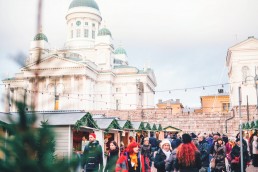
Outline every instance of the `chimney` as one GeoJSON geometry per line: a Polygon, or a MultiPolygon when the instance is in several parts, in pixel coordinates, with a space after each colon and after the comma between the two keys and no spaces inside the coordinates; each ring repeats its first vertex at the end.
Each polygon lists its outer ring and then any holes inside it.
{"type": "Polygon", "coordinates": [[[161,104],[162,103],[162,99],[159,99],[158,102],[158,104],[161,104]]]}
{"type": "Polygon", "coordinates": [[[176,99],[176,103],[180,103],[180,99],[176,99]]]}
{"type": "Polygon", "coordinates": [[[218,93],[221,94],[225,91],[222,89],[218,89],[218,93]]]}
{"type": "Polygon", "coordinates": [[[254,38],[254,36],[249,36],[248,39],[254,38]]]}

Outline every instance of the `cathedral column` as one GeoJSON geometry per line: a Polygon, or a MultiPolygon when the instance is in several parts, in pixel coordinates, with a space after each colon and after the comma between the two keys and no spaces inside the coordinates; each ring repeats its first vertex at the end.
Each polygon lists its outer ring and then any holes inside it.
{"type": "Polygon", "coordinates": [[[88,95],[87,86],[87,76],[83,76],[83,99],[86,99],[84,100],[83,100],[83,104],[82,108],[85,110],[89,109],[88,108],[87,105],[88,107],[88,101],[87,100],[88,98],[87,93],[88,95]]]}
{"type": "MultiPolygon", "coordinates": [[[[74,84],[75,80],[74,82],[75,78],[75,76],[73,76],[75,75],[71,76],[71,88],[70,92],[73,93],[75,92],[74,88],[75,86],[75,82],[74,84]]],[[[69,109],[75,110],[74,109],[76,108],[74,106],[75,102],[74,104],[74,99],[69,100],[71,101],[71,105],[69,109]]],[[[73,96],[75,95],[71,94],[72,97],[75,97],[73,96]]]]}
{"type": "Polygon", "coordinates": [[[4,97],[5,95],[5,100],[4,98],[5,102],[5,111],[6,113],[10,112],[10,84],[6,84],[5,86],[5,90],[4,93],[5,91],[4,97]]]}

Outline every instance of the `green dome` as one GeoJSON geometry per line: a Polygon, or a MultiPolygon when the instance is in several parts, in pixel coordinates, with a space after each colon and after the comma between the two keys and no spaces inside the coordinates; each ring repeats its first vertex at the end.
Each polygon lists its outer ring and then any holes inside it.
{"type": "Polygon", "coordinates": [[[34,38],[34,41],[39,40],[46,40],[44,41],[48,42],[48,40],[46,36],[42,33],[38,33],[34,38]]]}
{"type": "Polygon", "coordinates": [[[109,35],[112,37],[111,33],[108,29],[104,28],[103,28],[99,30],[98,35],[98,36],[102,36],[109,35]]]}
{"type": "Polygon", "coordinates": [[[70,9],[76,7],[80,7],[82,6],[94,8],[98,10],[99,10],[99,8],[97,4],[94,0],[73,0],[70,5],[69,8],[70,9]]]}
{"type": "Polygon", "coordinates": [[[115,50],[115,54],[123,54],[127,55],[127,54],[124,48],[120,47],[115,50]]]}

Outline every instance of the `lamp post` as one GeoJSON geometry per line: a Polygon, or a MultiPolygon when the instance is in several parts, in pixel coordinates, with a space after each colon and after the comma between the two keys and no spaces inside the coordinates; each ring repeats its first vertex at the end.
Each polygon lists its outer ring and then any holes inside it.
{"type": "Polygon", "coordinates": [[[60,85],[64,87],[64,84],[60,83],[56,83],[56,79],[54,84],[52,83],[48,84],[47,89],[48,91],[48,87],[52,85],[53,87],[54,85],[54,99],[55,97],[54,102],[54,110],[58,110],[59,108],[59,95],[57,93],[57,87],[60,85]]]}

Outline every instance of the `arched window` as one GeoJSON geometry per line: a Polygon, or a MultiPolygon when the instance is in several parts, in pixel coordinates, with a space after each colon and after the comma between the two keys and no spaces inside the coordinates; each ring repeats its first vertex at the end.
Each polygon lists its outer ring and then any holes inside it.
{"type": "Polygon", "coordinates": [[[250,79],[246,77],[250,76],[250,71],[248,66],[243,66],[242,69],[242,81],[246,82],[250,79]]]}

